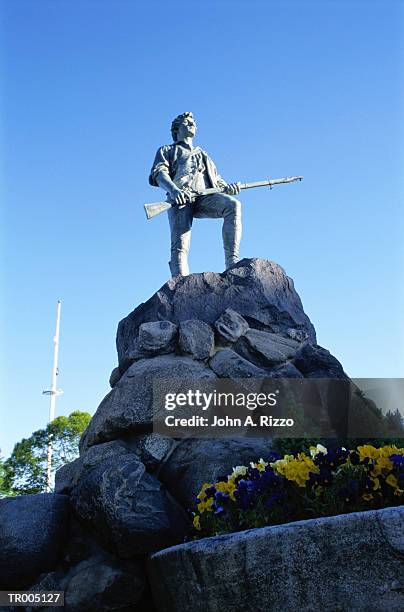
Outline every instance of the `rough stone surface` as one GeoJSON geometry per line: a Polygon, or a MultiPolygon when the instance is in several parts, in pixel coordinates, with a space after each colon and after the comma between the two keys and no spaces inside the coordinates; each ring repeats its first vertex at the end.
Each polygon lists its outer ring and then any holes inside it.
{"type": "Polygon", "coordinates": [[[65,597],[65,605],[67,612],[83,612],[87,610],[95,610],[99,612],[109,612],[113,610],[133,610],[142,595],[145,585],[144,571],[138,562],[104,560],[90,563],[86,562],[79,565],[66,586],[65,597]]]}
{"type": "Polygon", "coordinates": [[[283,337],[277,334],[270,333],[263,331],[251,329],[246,332],[237,342],[234,347],[234,350],[246,359],[259,367],[270,367],[284,362],[294,357],[301,344],[291,339],[283,337]]]}
{"type": "Polygon", "coordinates": [[[387,509],[383,512],[377,513],[377,517],[383,534],[388,544],[396,551],[400,553],[404,556],[404,511],[400,512],[396,512],[395,509],[387,509]]]}
{"type": "Polygon", "coordinates": [[[287,335],[292,339],[300,343],[305,341],[308,339],[308,335],[305,331],[300,329],[288,328],[286,331],[287,335]]]}
{"type": "Polygon", "coordinates": [[[267,371],[257,367],[250,362],[239,355],[228,347],[217,352],[210,361],[209,364],[213,371],[221,378],[263,378],[268,376],[267,371]]]}
{"type": "Polygon", "coordinates": [[[90,469],[96,465],[112,457],[127,455],[134,457],[141,461],[149,471],[154,471],[170,452],[172,447],[175,443],[174,438],[168,438],[154,432],[143,434],[127,434],[121,439],[93,445],[84,449],[81,456],[74,461],[61,467],[56,473],[55,478],[55,492],[68,494],[71,490],[79,481],[84,471],[90,469]]]}
{"type": "Polygon", "coordinates": [[[283,378],[287,379],[294,378],[303,378],[302,374],[292,363],[288,362],[277,367],[272,370],[269,375],[269,378],[283,378]]]}
{"type": "MultiPolygon", "coordinates": [[[[146,585],[146,579],[143,565],[140,561],[128,560],[121,560],[111,555],[105,550],[88,557],[73,565],[64,569],[60,568],[54,571],[40,576],[37,582],[29,587],[29,591],[35,592],[52,591],[65,591],[65,611],[70,612],[87,612],[91,610],[98,612],[109,612],[113,610],[126,611],[137,610],[146,585]]],[[[34,612],[39,608],[27,608],[25,612],[34,612]]],[[[50,610],[47,607],[40,610],[50,610]]],[[[56,612],[57,608],[50,608],[56,612]]]]}
{"type": "Polygon", "coordinates": [[[69,568],[74,567],[84,560],[93,559],[104,559],[110,556],[108,552],[101,545],[97,540],[72,513],[70,522],[68,539],[64,550],[64,554],[60,565],[65,568],[69,568]]]}
{"type": "Polygon", "coordinates": [[[107,460],[85,473],[73,490],[71,496],[71,502],[76,514],[89,530],[94,532],[103,545],[123,558],[127,558],[157,550],[182,541],[189,528],[188,520],[183,510],[167,492],[158,480],[146,472],[144,465],[135,458],[123,456],[107,460]]]}
{"type": "MultiPolygon", "coordinates": [[[[64,570],[60,568],[56,570],[51,572],[41,574],[38,579],[35,583],[30,585],[28,590],[32,592],[37,592],[65,590],[68,579],[66,572],[62,571],[64,570]]],[[[26,608],[24,612],[38,610],[38,607],[33,608],[29,607],[30,608],[26,608]]],[[[45,608],[39,608],[42,610],[45,608]]]]}
{"type": "Polygon", "coordinates": [[[0,500],[0,587],[4,589],[16,588],[30,582],[40,573],[53,568],[61,556],[68,532],[69,511],[68,506],[68,496],[51,494],[24,495],[0,500]]]}
{"type": "Polygon", "coordinates": [[[121,440],[115,440],[92,447],[90,447],[84,455],[80,457],[84,469],[90,469],[112,458],[113,458],[130,454],[130,451],[125,443],[121,440]]]}
{"type": "Polygon", "coordinates": [[[220,337],[226,342],[232,343],[237,341],[242,335],[246,333],[249,328],[249,325],[243,317],[231,308],[227,308],[216,321],[214,325],[220,337]]]}
{"type": "Polygon", "coordinates": [[[82,463],[79,458],[69,463],[64,465],[56,471],[55,476],[55,493],[60,494],[68,494],[77,475],[81,469],[82,463]]]}
{"type": "Polygon", "coordinates": [[[227,438],[219,439],[187,439],[180,442],[159,473],[159,477],[176,499],[182,503],[185,509],[194,507],[196,496],[199,492],[202,484],[207,481],[215,482],[219,476],[224,476],[231,472],[236,465],[248,465],[251,461],[266,457],[271,449],[271,440],[267,438],[240,438],[231,439],[227,438]]]}
{"type": "Polygon", "coordinates": [[[293,282],[279,265],[273,262],[261,259],[244,259],[222,274],[210,272],[171,279],[146,302],[142,304],[119,323],[117,335],[117,345],[119,364],[123,363],[132,349],[140,324],[147,322],[166,320],[176,324],[189,319],[197,319],[213,324],[226,309],[230,308],[242,315],[248,322],[251,327],[280,333],[291,328],[304,331],[312,343],[316,341],[315,330],[304,311],[299,297],[294,288],[293,282]]]}
{"type": "Polygon", "coordinates": [[[177,326],[169,321],[154,321],[141,324],[139,327],[138,338],[138,344],[140,351],[149,354],[168,353],[173,351],[175,347],[174,343],[178,328],[177,326]]]}
{"type": "Polygon", "coordinates": [[[347,378],[342,366],[338,360],[327,350],[317,345],[313,345],[306,341],[297,352],[293,360],[293,364],[306,378],[347,378]]]}
{"type": "Polygon", "coordinates": [[[223,612],[260,612],[286,612],[326,610],[367,612],[375,610],[381,612],[404,610],[404,557],[402,551],[404,535],[404,506],[395,508],[316,519],[211,538],[177,546],[153,555],[149,564],[149,574],[158,612],[223,612]],[[386,538],[386,524],[399,524],[399,543],[386,538]]]}
{"type": "Polygon", "coordinates": [[[138,435],[134,434],[124,438],[128,445],[139,458],[149,471],[157,468],[160,464],[167,457],[175,443],[174,439],[165,437],[155,432],[148,434],[144,434],[138,435]]]}
{"type": "Polygon", "coordinates": [[[179,330],[179,347],[182,352],[190,355],[195,359],[202,360],[206,359],[212,355],[214,350],[214,334],[210,325],[202,321],[194,320],[188,320],[180,323],[179,330]]]}
{"type": "Polygon", "coordinates": [[[119,439],[89,447],[79,458],[72,462],[61,467],[55,474],[55,493],[69,493],[73,487],[79,480],[84,470],[89,469],[110,458],[129,454],[131,451],[123,441],[119,439]]]}
{"type": "Polygon", "coordinates": [[[112,370],[109,380],[109,383],[111,387],[112,389],[120,379],[122,375],[121,371],[119,367],[117,367],[112,370]]]}
{"type": "Polygon", "coordinates": [[[153,381],[157,379],[192,379],[215,378],[215,374],[204,364],[187,357],[166,355],[138,361],[131,366],[117,384],[102,401],[81,439],[80,448],[81,454],[88,447],[94,444],[120,437],[131,432],[143,433],[152,429],[152,403],[153,381]]]}

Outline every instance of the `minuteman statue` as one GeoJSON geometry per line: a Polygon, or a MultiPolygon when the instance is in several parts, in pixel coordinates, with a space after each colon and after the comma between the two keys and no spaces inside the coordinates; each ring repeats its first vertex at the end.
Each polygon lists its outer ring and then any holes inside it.
{"type": "Polygon", "coordinates": [[[164,189],[172,206],[168,211],[171,234],[171,259],[169,263],[172,276],[189,275],[188,256],[193,218],[223,218],[222,234],[226,269],[239,260],[238,255],[241,236],[241,204],[234,196],[241,192],[238,183],[227,184],[218,173],[213,162],[206,152],[199,147],[193,147],[193,139],[196,133],[196,124],[192,113],[186,112],[176,117],[171,126],[173,144],[163,146],[157,151],[149,179],[150,184],[164,189]],[[212,187],[221,187],[226,192],[207,195],[200,195],[193,199],[191,194],[212,187]]]}

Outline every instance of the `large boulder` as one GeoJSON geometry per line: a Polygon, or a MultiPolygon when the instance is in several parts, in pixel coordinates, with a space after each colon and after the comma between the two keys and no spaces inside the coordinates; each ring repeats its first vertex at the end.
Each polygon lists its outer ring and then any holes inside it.
{"type": "Polygon", "coordinates": [[[295,612],[299,610],[310,612],[315,610],[396,611],[404,611],[404,506],[382,510],[349,514],[303,521],[285,525],[255,529],[229,535],[205,539],[164,550],[152,556],[149,566],[149,572],[155,601],[159,612],[223,612],[256,612],[295,612]]]}
{"type": "Polygon", "coordinates": [[[37,575],[54,567],[60,558],[67,538],[69,514],[68,503],[68,497],[63,495],[42,493],[38,494],[7,498],[0,500],[0,588],[5,589],[17,588],[30,583],[37,575]]]}
{"type": "MultiPolygon", "coordinates": [[[[146,586],[146,579],[143,562],[136,560],[121,560],[104,550],[100,549],[75,563],[63,563],[54,571],[41,575],[35,583],[29,586],[29,592],[65,591],[64,609],[68,612],[87,612],[91,609],[100,612],[142,610],[139,606],[146,586]]],[[[33,612],[39,608],[26,608],[26,612],[33,612]]]]}
{"type": "Polygon", "coordinates": [[[153,415],[152,411],[153,385],[154,379],[178,380],[182,379],[186,380],[216,378],[215,374],[201,362],[188,357],[169,355],[163,355],[148,359],[143,359],[134,363],[115,386],[102,401],[84,434],[80,443],[80,453],[91,445],[113,439],[129,433],[151,431],[153,415]]]}
{"type": "Polygon", "coordinates": [[[216,321],[214,325],[221,340],[230,343],[235,342],[249,329],[249,325],[245,319],[245,318],[231,308],[227,308],[216,321]]]}
{"type": "Polygon", "coordinates": [[[65,607],[68,612],[83,612],[94,609],[98,612],[127,611],[137,609],[136,605],[139,601],[145,588],[145,580],[144,571],[139,563],[131,561],[104,560],[93,562],[83,562],[76,568],[65,588],[65,607]]]}
{"type": "Polygon", "coordinates": [[[85,471],[91,469],[97,465],[102,463],[111,458],[131,454],[131,451],[123,440],[115,440],[95,445],[90,447],[78,458],[72,462],[61,467],[55,474],[55,493],[69,493],[73,487],[77,484],[85,471]]]}
{"type": "Polygon", "coordinates": [[[145,322],[170,321],[175,324],[191,319],[197,319],[212,325],[228,307],[243,316],[251,327],[298,338],[306,338],[315,344],[316,337],[314,328],[303,309],[301,301],[294,288],[293,282],[279,265],[271,261],[260,259],[244,259],[230,269],[221,274],[209,272],[171,279],[146,302],[139,306],[118,324],[117,345],[119,363],[123,364],[128,358],[132,358],[136,347],[139,327],[145,322]]]}
{"type": "Polygon", "coordinates": [[[237,379],[240,378],[254,378],[258,379],[268,377],[268,372],[256,366],[241,356],[230,348],[225,348],[217,352],[210,361],[210,366],[217,376],[221,378],[237,379]]]}
{"type": "Polygon", "coordinates": [[[144,323],[139,327],[138,346],[141,351],[147,354],[169,353],[173,351],[175,346],[175,339],[177,332],[177,325],[175,325],[169,321],[153,321],[155,322],[144,323]]]}
{"type": "Polygon", "coordinates": [[[293,363],[298,370],[307,378],[333,378],[338,379],[347,377],[340,362],[327,350],[317,345],[313,345],[308,342],[304,342],[300,347],[294,356],[293,363]]]}
{"type": "Polygon", "coordinates": [[[126,436],[125,439],[126,444],[145,466],[148,471],[153,471],[160,466],[160,465],[172,451],[176,443],[174,439],[170,437],[166,437],[154,432],[153,433],[139,434],[134,434],[126,436]]]}
{"type": "Polygon", "coordinates": [[[94,536],[72,513],[70,523],[69,533],[62,560],[60,566],[66,570],[66,568],[72,568],[76,566],[84,560],[93,559],[102,559],[109,558],[110,554],[106,550],[94,536]]]}
{"type": "Polygon", "coordinates": [[[182,352],[190,355],[195,359],[203,360],[206,359],[212,355],[214,350],[214,334],[210,325],[202,321],[196,320],[187,320],[180,323],[179,334],[179,347],[182,352]]]}
{"type": "Polygon", "coordinates": [[[145,471],[145,466],[133,456],[119,456],[105,461],[84,473],[72,491],[71,501],[75,514],[97,537],[102,544],[120,557],[125,558],[133,557],[163,548],[182,541],[189,530],[188,520],[182,508],[167,492],[160,482],[145,471]]]}
{"type": "Polygon", "coordinates": [[[63,466],[56,472],[55,479],[55,492],[60,493],[69,494],[76,484],[83,478],[85,473],[97,465],[105,462],[112,458],[123,456],[128,456],[137,459],[143,463],[148,471],[154,471],[170,452],[172,447],[176,443],[173,438],[164,437],[156,433],[135,434],[126,434],[123,439],[115,440],[90,446],[83,451],[79,458],[70,463],[63,466]]]}
{"type": "Polygon", "coordinates": [[[72,484],[76,478],[80,471],[82,464],[81,460],[79,458],[69,463],[65,464],[58,469],[55,474],[55,485],[54,489],[55,493],[60,494],[68,494],[71,488],[72,484]]]}
{"type": "Polygon", "coordinates": [[[109,379],[109,383],[112,388],[115,386],[122,376],[122,373],[119,367],[115,367],[112,371],[109,379]]]}
{"type": "Polygon", "coordinates": [[[248,360],[259,367],[271,367],[284,362],[294,357],[301,344],[289,338],[286,338],[280,335],[258,330],[250,329],[244,335],[240,337],[234,347],[234,350],[248,360]]]}

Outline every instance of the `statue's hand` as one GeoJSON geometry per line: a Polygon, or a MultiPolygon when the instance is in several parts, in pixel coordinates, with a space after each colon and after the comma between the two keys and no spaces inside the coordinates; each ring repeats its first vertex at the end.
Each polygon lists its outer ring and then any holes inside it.
{"type": "Polygon", "coordinates": [[[187,190],[182,190],[176,187],[171,190],[171,191],[170,195],[172,200],[175,205],[180,206],[185,205],[189,200],[190,202],[190,192],[187,190]]]}
{"type": "Polygon", "coordinates": [[[226,193],[229,195],[238,195],[240,192],[240,184],[236,182],[236,183],[227,184],[225,192],[226,193]]]}

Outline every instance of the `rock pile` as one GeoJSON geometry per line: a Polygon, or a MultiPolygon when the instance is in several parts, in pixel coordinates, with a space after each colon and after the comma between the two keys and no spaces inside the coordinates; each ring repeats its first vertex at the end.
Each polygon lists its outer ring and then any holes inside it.
{"type": "MultiPolygon", "coordinates": [[[[68,531],[63,550],[49,563],[39,564],[34,588],[38,590],[49,588],[66,591],[66,609],[76,612],[93,608],[88,602],[97,601],[97,610],[153,610],[144,570],[144,556],[185,540],[190,526],[187,510],[193,503],[202,483],[229,472],[234,466],[266,455],[270,448],[270,439],[191,439],[175,440],[152,433],[152,386],[154,378],[187,378],[191,379],[222,378],[314,377],[346,378],[342,366],[329,352],[317,345],[314,327],[305,313],[292,281],[277,264],[263,259],[243,260],[223,274],[206,273],[171,279],[149,300],[137,308],[119,323],[117,335],[118,366],[112,372],[110,382],[112,389],[100,404],[81,440],[80,457],[57,472],[55,494],[47,497],[70,500],[70,522],[62,518],[60,522],[68,531]]],[[[28,587],[33,573],[17,566],[11,587],[18,583],[28,587]]],[[[7,509],[0,500],[0,523],[7,509]]],[[[23,503],[20,498],[12,501],[16,506],[23,503]]],[[[21,527],[14,520],[14,529],[21,527]]]]}

